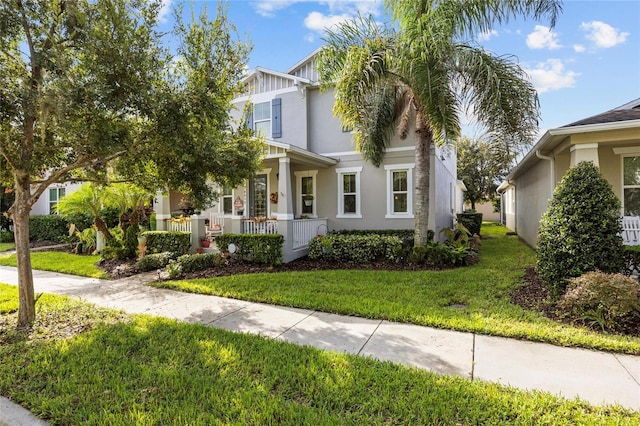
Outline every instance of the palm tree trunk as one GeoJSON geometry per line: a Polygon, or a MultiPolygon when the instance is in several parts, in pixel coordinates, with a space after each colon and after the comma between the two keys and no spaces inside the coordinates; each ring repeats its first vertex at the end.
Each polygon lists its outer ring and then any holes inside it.
{"type": "Polygon", "coordinates": [[[30,193],[29,179],[27,174],[21,175],[16,172],[15,200],[13,205],[10,210],[11,217],[14,225],[14,236],[16,248],[19,290],[18,328],[29,326],[35,321],[35,308],[34,285],[30,255],[29,236],[29,217],[30,209],[29,205],[30,193]]]}
{"type": "Polygon", "coordinates": [[[416,127],[415,152],[416,164],[415,169],[416,173],[415,192],[415,223],[414,246],[423,246],[427,244],[428,240],[429,213],[430,193],[430,168],[431,146],[433,142],[433,135],[425,116],[417,107],[416,109],[416,127]]]}

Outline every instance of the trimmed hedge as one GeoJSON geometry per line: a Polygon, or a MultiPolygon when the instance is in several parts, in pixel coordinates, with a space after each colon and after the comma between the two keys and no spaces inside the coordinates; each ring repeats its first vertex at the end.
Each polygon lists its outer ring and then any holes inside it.
{"type": "Polygon", "coordinates": [[[338,261],[369,262],[384,258],[396,261],[401,261],[404,253],[403,246],[403,242],[398,236],[373,234],[372,233],[360,235],[358,233],[350,234],[343,234],[331,233],[324,236],[313,237],[309,242],[309,251],[308,256],[312,259],[324,259],[338,261]]]}
{"type": "Polygon", "coordinates": [[[139,259],[136,263],[136,267],[140,270],[145,272],[154,270],[161,269],[167,266],[170,260],[175,259],[175,254],[170,252],[164,252],[162,253],[158,253],[146,255],[139,259]]]}
{"type": "Polygon", "coordinates": [[[65,219],[58,215],[36,215],[30,216],[29,231],[29,239],[32,241],[52,241],[63,242],[69,238],[69,223],[65,219]]]}
{"type": "Polygon", "coordinates": [[[231,255],[239,261],[261,263],[272,265],[282,265],[283,257],[282,251],[284,238],[281,234],[222,234],[216,238],[216,243],[221,251],[226,251],[231,242],[237,247],[237,251],[231,255]]]}
{"type": "Polygon", "coordinates": [[[180,266],[180,270],[185,273],[198,271],[221,266],[223,262],[223,257],[218,253],[202,253],[204,254],[183,255],[177,258],[177,262],[180,266]]]}
{"type": "Polygon", "coordinates": [[[12,231],[7,230],[4,230],[0,231],[0,243],[13,243],[14,241],[14,235],[12,231]]]}
{"type": "Polygon", "coordinates": [[[191,245],[191,234],[187,232],[154,231],[147,231],[140,234],[146,238],[146,251],[150,254],[168,252],[175,253],[178,255],[182,255],[187,253],[191,245]]]}
{"type": "Polygon", "coordinates": [[[462,224],[472,235],[476,234],[481,236],[481,230],[483,214],[473,211],[465,211],[456,215],[458,223],[462,224]]]}

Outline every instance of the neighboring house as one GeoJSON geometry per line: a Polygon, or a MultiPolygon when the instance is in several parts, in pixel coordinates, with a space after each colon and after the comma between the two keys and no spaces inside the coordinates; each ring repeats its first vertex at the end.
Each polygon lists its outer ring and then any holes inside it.
{"type": "MultiPolygon", "coordinates": [[[[245,80],[246,94],[234,100],[235,110],[231,113],[235,119],[241,119],[246,103],[252,103],[249,125],[266,139],[262,168],[247,185],[236,188],[222,188],[220,202],[202,214],[206,217],[212,213],[224,216],[224,232],[244,233],[263,232],[277,232],[285,235],[284,262],[306,255],[310,237],[332,230],[357,229],[412,229],[414,225],[414,185],[415,153],[413,133],[403,141],[396,136],[387,150],[382,165],[378,168],[365,161],[353,144],[351,130],[344,127],[333,114],[334,95],[332,90],[320,91],[316,66],[316,51],[283,73],[258,67],[245,80]],[[263,217],[275,219],[265,226],[263,217]]],[[[456,154],[450,148],[434,148],[432,152],[429,226],[438,236],[443,228],[452,226],[455,213],[462,209],[462,199],[456,177],[456,154]]],[[[180,194],[171,193],[156,205],[158,224],[179,209],[180,194]]]]}
{"type": "Polygon", "coordinates": [[[57,214],[55,210],[58,202],[63,196],[68,195],[76,191],[82,184],[77,183],[66,183],[54,184],[48,187],[32,207],[31,211],[31,215],[44,215],[57,214]]]}
{"type": "Polygon", "coordinates": [[[540,220],[547,208],[555,187],[570,167],[582,161],[591,161],[599,167],[621,201],[622,207],[621,215],[640,216],[640,98],[611,110],[546,132],[533,148],[513,170],[498,189],[502,196],[502,219],[507,228],[517,232],[520,238],[532,247],[536,245],[540,220]]]}

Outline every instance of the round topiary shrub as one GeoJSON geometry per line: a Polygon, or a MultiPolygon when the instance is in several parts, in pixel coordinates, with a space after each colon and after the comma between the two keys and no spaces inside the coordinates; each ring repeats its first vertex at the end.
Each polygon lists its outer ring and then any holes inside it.
{"type": "Polygon", "coordinates": [[[586,272],[598,270],[613,273],[622,272],[624,264],[624,252],[621,235],[620,202],[597,166],[590,162],[582,162],[568,171],[556,188],[547,211],[543,215],[540,225],[536,252],[537,258],[537,272],[557,296],[565,292],[566,286],[566,279],[579,276],[586,272]]]}

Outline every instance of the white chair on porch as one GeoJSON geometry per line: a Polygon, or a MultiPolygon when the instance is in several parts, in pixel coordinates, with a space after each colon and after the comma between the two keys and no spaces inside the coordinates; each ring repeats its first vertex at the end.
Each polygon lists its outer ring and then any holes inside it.
{"type": "Polygon", "coordinates": [[[623,244],[628,245],[640,245],[640,217],[636,216],[623,216],[622,223],[622,232],[623,244]]]}
{"type": "Polygon", "coordinates": [[[206,228],[206,235],[209,240],[213,240],[217,236],[221,235],[224,231],[224,215],[216,213],[211,213],[209,218],[209,222],[206,228]]]}

